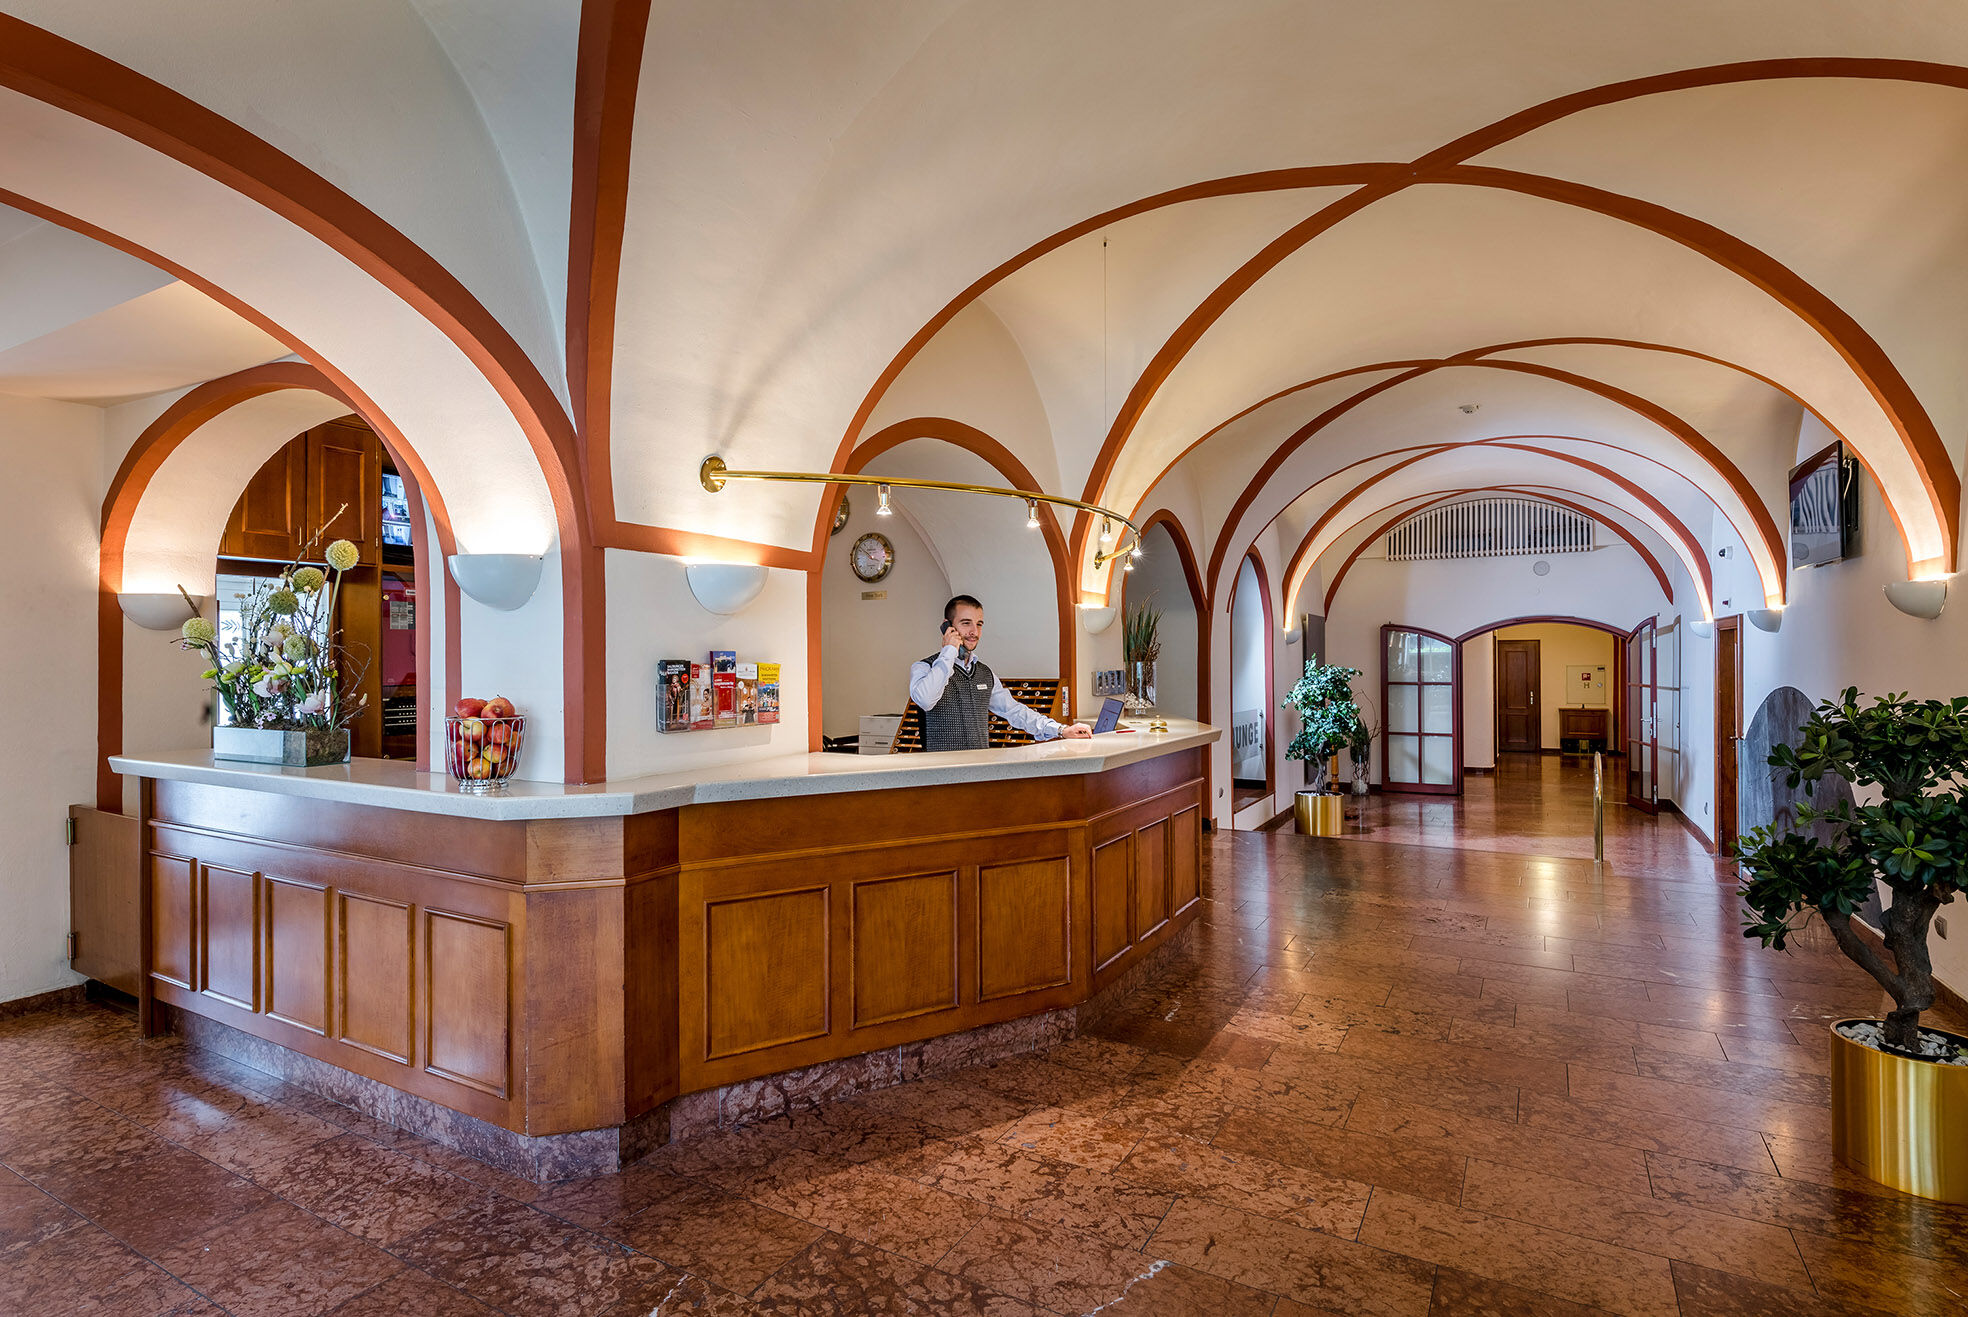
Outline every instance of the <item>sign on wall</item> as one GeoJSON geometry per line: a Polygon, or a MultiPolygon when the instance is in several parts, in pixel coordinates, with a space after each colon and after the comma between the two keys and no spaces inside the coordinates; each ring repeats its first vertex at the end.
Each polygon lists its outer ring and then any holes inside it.
{"type": "Polygon", "coordinates": [[[1566,665],[1566,705],[1576,707],[1602,707],[1606,705],[1607,669],[1606,665],[1566,665]]]}

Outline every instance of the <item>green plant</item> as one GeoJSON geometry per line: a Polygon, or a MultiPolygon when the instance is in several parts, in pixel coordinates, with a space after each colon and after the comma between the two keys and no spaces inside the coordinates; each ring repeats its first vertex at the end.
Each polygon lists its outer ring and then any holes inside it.
{"type": "Polygon", "coordinates": [[[1151,607],[1151,601],[1144,601],[1127,607],[1123,624],[1123,650],[1125,663],[1154,662],[1159,654],[1159,626],[1163,611],[1151,607]]]}
{"type": "Polygon", "coordinates": [[[1366,726],[1353,697],[1351,680],[1361,675],[1360,670],[1320,663],[1315,655],[1306,659],[1303,673],[1281,704],[1297,713],[1302,724],[1287,748],[1287,758],[1309,762],[1312,776],[1311,791],[1327,791],[1330,760],[1339,750],[1351,748],[1366,726]]]}
{"type": "Polygon", "coordinates": [[[1919,1054],[1919,1015],[1935,1001],[1927,934],[1937,910],[1968,884],[1968,804],[1962,776],[1968,773],[1968,698],[1915,701],[1903,693],[1881,696],[1862,707],[1857,688],[1847,688],[1838,698],[1822,702],[1803,726],[1797,746],[1776,746],[1767,762],[1809,793],[1829,774],[1860,788],[1877,788],[1877,802],[1798,807],[1798,829],[1824,822],[1829,839],[1772,825],[1753,830],[1739,844],[1746,912],[1745,934],[1779,950],[1813,912],[1822,918],[1841,950],[1889,992],[1897,1006],[1885,1019],[1887,1045],[1919,1054]],[[1882,914],[1883,938],[1891,963],[1852,927],[1852,917],[1873,895],[1876,883],[1884,884],[1893,898],[1882,914]]]}

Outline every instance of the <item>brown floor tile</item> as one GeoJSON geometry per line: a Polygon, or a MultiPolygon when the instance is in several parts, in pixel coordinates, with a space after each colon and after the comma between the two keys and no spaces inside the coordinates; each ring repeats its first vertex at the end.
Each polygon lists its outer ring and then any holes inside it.
{"type": "Polygon", "coordinates": [[[940,1267],[983,1287],[1059,1313],[1087,1313],[1112,1302],[1150,1272],[1154,1259],[1133,1248],[1118,1246],[1069,1228],[994,1215],[983,1219],[942,1259],[940,1267]]]}
{"type": "Polygon", "coordinates": [[[1433,1267],[1313,1230],[1306,1230],[1215,1203],[1185,1197],[1178,1199],[1148,1245],[1148,1253],[1255,1288],[1278,1293],[1335,1311],[1397,1317],[1428,1312],[1433,1267]]]}
{"type": "Polygon", "coordinates": [[[586,1229],[602,1232],[611,1223],[671,1196],[676,1177],[647,1165],[627,1168],[620,1172],[566,1181],[549,1187],[531,1204],[537,1209],[586,1229]]]}
{"type": "Polygon", "coordinates": [[[1682,1317],[1796,1317],[1803,1312],[1818,1317],[1873,1317],[1885,1310],[1840,1303],[1808,1290],[1802,1292],[1728,1272],[1711,1270],[1678,1260],[1671,1264],[1682,1317]]]}
{"type": "Polygon", "coordinates": [[[1649,1191],[1644,1153],[1640,1150],[1572,1136],[1556,1131],[1378,1098],[1362,1098],[1354,1107],[1346,1126],[1349,1131],[1409,1142],[1448,1156],[1482,1157],[1495,1162],[1535,1169],[1581,1182],[1643,1195],[1649,1191]]]}
{"type": "Polygon", "coordinates": [[[1038,1054],[1043,1059],[1054,1064],[1095,1074],[1110,1081],[1124,1081],[1137,1070],[1147,1055],[1142,1049],[1095,1037],[1084,1035],[1038,1054]]]}
{"type": "Polygon", "coordinates": [[[174,1148],[128,1165],[95,1172],[72,1180],[55,1179],[43,1186],[63,1203],[146,1256],[153,1256],[177,1243],[272,1203],[272,1196],[250,1182],[187,1151],[174,1148]]]}
{"type": "Polygon", "coordinates": [[[1676,1312],[1676,1301],[1667,1260],[1581,1237],[1377,1189],[1360,1235],[1362,1243],[1573,1301],[1639,1317],[1676,1312]]]}
{"type": "Polygon", "coordinates": [[[1789,1231],[1775,1226],[1639,1194],[1623,1193],[1472,1158],[1465,1178],[1462,1208],[1580,1235],[1643,1252],[1757,1278],[1795,1289],[1809,1289],[1810,1281],[1789,1231]]]}
{"type": "Polygon", "coordinates": [[[1184,1194],[1231,1206],[1302,1227],[1321,1230],[1350,1239],[1357,1233],[1370,1190],[1366,1184],[1329,1176],[1252,1154],[1234,1153],[1179,1136],[1153,1135],[1145,1137],[1115,1173],[1117,1177],[1169,1195],[1184,1194]]]}
{"type": "Polygon", "coordinates": [[[1381,1006],[1368,1006],[1339,999],[1305,996],[1296,1004],[1295,1013],[1317,1022],[1344,1029],[1361,1028],[1407,1037],[1421,1038],[1439,1042],[1448,1040],[1452,1033],[1453,1017],[1381,1006]]]}
{"type": "Polygon", "coordinates": [[[1128,1155],[1140,1137],[1139,1131],[1105,1122],[1097,1118],[1057,1108],[1042,1108],[1013,1123],[1000,1138],[1000,1142],[1040,1156],[1102,1171],[1110,1170],[1128,1155]]]}
{"type": "Polygon", "coordinates": [[[239,1317],[311,1317],[367,1290],[402,1269],[401,1261],[290,1204],[278,1202],[218,1225],[150,1255],[160,1266],[239,1317]]]}
{"type": "Polygon", "coordinates": [[[1031,1105],[975,1085],[944,1077],[908,1083],[866,1094],[850,1100],[862,1108],[929,1125],[948,1136],[983,1133],[1021,1118],[1031,1105]]]}
{"type": "Polygon", "coordinates": [[[1446,1076],[1509,1088],[1560,1094],[1567,1092],[1566,1063],[1519,1052],[1499,1051],[1468,1043],[1446,1047],[1424,1040],[1399,1037],[1373,1031],[1352,1031],[1340,1049],[1342,1056],[1361,1058],[1401,1071],[1429,1077],[1446,1076]]]}
{"type": "Polygon", "coordinates": [[[1431,1317],[1594,1317],[1606,1309],[1579,1304],[1544,1293],[1508,1284],[1448,1267],[1439,1267],[1437,1271],[1434,1291],[1429,1312],[1431,1317]]]}
{"type": "Polygon", "coordinates": [[[958,1195],[1010,1215],[1049,1225],[1063,1226],[1123,1248],[1140,1248],[1166,1211],[1173,1196],[1108,1174],[1040,1158],[1000,1144],[966,1147],[932,1170],[930,1184],[946,1193],[958,1195]]]}
{"type": "Polygon", "coordinates": [[[70,1179],[126,1164],[169,1150],[170,1144],[148,1129],[91,1101],[70,1096],[16,1108],[0,1126],[0,1160],[29,1180],[70,1179]]]}
{"type": "Polygon", "coordinates": [[[713,1185],[681,1182],[669,1197],[613,1224],[610,1235],[676,1269],[697,1274],[738,1294],[748,1294],[767,1276],[808,1247],[822,1232],[820,1227],[733,1196],[713,1185]]]}
{"type": "Polygon", "coordinates": [[[1968,1310],[1968,1267],[1875,1247],[1850,1239],[1828,1239],[1797,1230],[1797,1242],[1817,1292],[1828,1301],[1853,1305],[1873,1304],[1890,1312],[1914,1314],[1958,1312],[1968,1310]]]}
{"type": "Polygon", "coordinates": [[[655,1259],[616,1245],[524,1205],[497,1196],[480,1207],[429,1228],[394,1247],[393,1252],[409,1264],[495,1308],[518,1317],[587,1317],[591,1314],[645,1312],[678,1281],[674,1274],[655,1259]]]}
{"type": "Polygon", "coordinates": [[[1760,1132],[1684,1118],[1676,1113],[1528,1094],[1522,1098],[1521,1122],[1533,1128],[1557,1130],[1585,1138],[1648,1151],[1682,1155],[1750,1170],[1769,1172],[1775,1170],[1760,1132]]]}
{"type": "Polygon", "coordinates": [[[751,1300],[758,1313],[796,1313],[804,1317],[857,1317],[861,1315],[922,1314],[938,1317],[1039,1317],[1038,1310],[1026,1303],[988,1289],[967,1278],[902,1258],[864,1243],[828,1233],[761,1284],[751,1300]]]}
{"type": "Polygon", "coordinates": [[[422,1272],[406,1269],[366,1291],[345,1301],[328,1312],[325,1317],[496,1317],[495,1310],[422,1272]]]}
{"type": "Polygon", "coordinates": [[[1253,1154],[1341,1179],[1390,1188],[1452,1204],[1459,1200],[1465,1155],[1386,1136],[1272,1120],[1267,1113],[1243,1112],[1226,1119],[1212,1145],[1227,1152],[1253,1154]]]}
{"type": "Polygon", "coordinates": [[[261,1185],[371,1243],[387,1245],[485,1201],[491,1191],[400,1152],[379,1147],[351,1133],[308,1146],[254,1175],[261,1185]]]}
{"type": "Polygon", "coordinates": [[[87,1314],[92,1317],[186,1317],[218,1312],[196,1293],[101,1230],[83,1224],[0,1258],[0,1312],[28,1316],[43,1314],[87,1314]]]}

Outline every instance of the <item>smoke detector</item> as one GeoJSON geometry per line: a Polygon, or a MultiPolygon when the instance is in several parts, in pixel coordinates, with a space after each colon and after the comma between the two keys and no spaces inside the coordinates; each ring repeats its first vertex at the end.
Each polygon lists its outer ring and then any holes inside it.
{"type": "Polygon", "coordinates": [[[1459,405],[1459,410],[1465,414],[1474,414],[1479,408],[1481,404],[1473,403],[1465,403],[1459,405]]]}

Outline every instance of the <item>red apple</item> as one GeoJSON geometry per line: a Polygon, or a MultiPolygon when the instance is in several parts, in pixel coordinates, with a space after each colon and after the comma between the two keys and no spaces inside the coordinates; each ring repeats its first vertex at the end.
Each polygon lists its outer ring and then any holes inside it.
{"type": "Polygon", "coordinates": [[[486,722],[475,716],[462,719],[457,725],[460,735],[468,742],[475,743],[484,739],[486,732],[486,722]]]}
{"type": "Polygon", "coordinates": [[[505,748],[497,744],[493,744],[485,749],[482,756],[484,761],[494,765],[498,765],[504,762],[507,756],[507,752],[505,748]]]}
{"type": "Polygon", "coordinates": [[[514,729],[511,723],[500,721],[491,724],[489,732],[491,743],[496,746],[504,746],[514,739],[515,735],[514,729]]]}
{"type": "Polygon", "coordinates": [[[476,718],[481,716],[486,708],[486,702],[470,697],[464,697],[459,699],[454,707],[454,715],[461,718],[476,718]]]}
{"type": "Polygon", "coordinates": [[[498,696],[485,703],[482,712],[484,717],[493,718],[516,717],[516,709],[511,701],[502,696],[498,696]]]}
{"type": "Polygon", "coordinates": [[[490,778],[494,775],[494,766],[483,757],[473,758],[468,767],[469,777],[475,780],[484,780],[490,778]]]}

